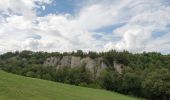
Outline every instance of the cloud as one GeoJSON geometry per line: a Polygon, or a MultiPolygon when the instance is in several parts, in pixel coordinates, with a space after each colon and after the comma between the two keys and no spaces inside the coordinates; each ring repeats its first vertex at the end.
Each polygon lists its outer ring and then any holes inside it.
{"type": "Polygon", "coordinates": [[[170,6],[165,3],[165,0],[144,0],[140,1],[134,0],[119,0],[121,1],[113,0],[90,0],[85,3],[80,3],[78,11],[73,14],[59,14],[61,13],[51,14],[50,12],[46,15],[42,16],[38,16],[38,11],[45,11],[46,7],[46,4],[52,4],[53,0],[8,0],[1,2],[0,0],[0,53],[13,50],[23,50],[25,49],[37,51],[39,50],[48,51],[70,51],[80,49],[87,51],[91,50],[98,51],[106,51],[111,49],[122,50],[128,50],[132,52],[153,51],[159,51],[167,53],[170,48],[168,45],[170,44],[169,40],[170,36],[169,32],[169,27],[167,27],[170,23],[170,6]],[[125,23],[113,29],[111,33],[96,31],[104,28],[113,26],[121,24],[121,23],[125,23]],[[162,30],[166,33],[160,37],[153,37],[154,32],[161,32],[162,30]]]}
{"type": "MultiPolygon", "coordinates": [[[[155,1],[150,3],[146,3],[143,1],[141,5],[141,2],[139,4],[137,3],[138,5],[140,4],[140,6],[139,6],[132,7],[136,9],[135,11],[132,10],[135,14],[129,19],[128,24],[114,31],[113,33],[118,34],[122,37],[122,39],[113,45],[115,45],[111,47],[114,48],[121,50],[125,49],[134,52],[141,52],[145,50],[146,51],[160,51],[160,52],[168,50],[167,48],[162,48],[162,46],[167,47],[167,44],[169,40],[165,39],[166,43],[162,43],[163,44],[159,45],[161,47],[157,47],[156,43],[162,42],[165,38],[164,36],[160,37],[158,38],[160,39],[154,38],[153,39],[153,35],[155,31],[166,31],[167,29],[166,25],[167,26],[169,24],[170,20],[170,13],[169,15],[170,10],[169,7],[161,5],[162,3],[158,2],[155,1]],[[138,11],[140,12],[137,12],[138,11]],[[153,49],[154,48],[156,49],[153,49]]],[[[169,36],[168,34],[165,35],[169,36]]]]}
{"type": "Polygon", "coordinates": [[[43,7],[42,10],[43,8],[44,10],[44,6],[43,5],[45,4],[49,4],[53,1],[49,0],[6,0],[4,1],[0,1],[0,12],[3,12],[3,14],[11,15],[15,14],[19,15],[18,14],[23,16],[27,18],[31,18],[31,19],[35,17],[36,17],[36,8],[40,8],[42,4],[43,7]]]}

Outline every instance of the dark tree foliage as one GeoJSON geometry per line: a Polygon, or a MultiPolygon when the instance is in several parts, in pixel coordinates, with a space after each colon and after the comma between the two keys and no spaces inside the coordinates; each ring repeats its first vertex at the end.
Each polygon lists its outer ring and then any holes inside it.
{"type": "Polygon", "coordinates": [[[121,75],[114,71],[107,70],[103,70],[101,73],[100,77],[98,78],[98,82],[102,87],[103,88],[107,89],[108,90],[112,90],[117,91],[121,90],[118,88],[121,87],[121,81],[122,83],[121,79],[121,75]]]}
{"type": "Polygon", "coordinates": [[[90,51],[89,51],[87,55],[88,56],[93,59],[99,56],[96,52],[90,51]]]}
{"type": "Polygon", "coordinates": [[[153,99],[158,100],[162,98],[165,100],[166,100],[167,97],[165,96],[169,95],[170,87],[170,71],[168,69],[162,68],[161,69],[153,71],[150,73],[148,73],[148,74],[142,83],[142,87],[145,91],[146,94],[144,95],[150,97],[153,99]]]}

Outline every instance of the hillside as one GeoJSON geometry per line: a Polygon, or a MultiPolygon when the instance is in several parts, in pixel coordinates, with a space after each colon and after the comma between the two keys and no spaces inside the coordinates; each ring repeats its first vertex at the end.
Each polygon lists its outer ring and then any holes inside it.
{"type": "Polygon", "coordinates": [[[95,88],[101,88],[105,90],[115,91],[118,93],[128,95],[133,95],[137,97],[147,98],[153,100],[160,100],[165,99],[169,100],[169,93],[170,89],[169,85],[170,79],[170,55],[162,55],[161,53],[153,52],[147,52],[149,53],[144,52],[139,54],[135,54],[125,51],[120,52],[113,50],[106,52],[84,52],[80,50],[76,52],[66,52],[62,53],[58,52],[51,52],[51,53],[40,51],[42,52],[36,52],[24,50],[25,51],[8,52],[0,55],[0,69],[10,73],[14,73],[18,75],[31,77],[33,78],[49,80],[56,82],[65,83],[73,85],[80,86],[95,88]]]}
{"type": "Polygon", "coordinates": [[[25,77],[12,74],[2,71],[0,71],[0,100],[137,100],[137,99],[112,92],[104,91],[106,90],[93,89],[75,86],[54,82],[43,80],[25,77]]]}

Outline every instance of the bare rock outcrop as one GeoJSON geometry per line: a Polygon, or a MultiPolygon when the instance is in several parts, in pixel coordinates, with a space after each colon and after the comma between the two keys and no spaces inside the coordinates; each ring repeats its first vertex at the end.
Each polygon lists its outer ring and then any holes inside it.
{"type": "MultiPolygon", "coordinates": [[[[93,75],[94,79],[98,77],[100,75],[101,71],[107,67],[106,63],[105,63],[103,58],[101,57],[100,57],[93,59],[89,57],[81,58],[82,57],[72,56],[64,56],[62,57],[53,57],[47,58],[45,62],[44,63],[45,66],[55,66],[56,68],[71,67],[71,68],[85,66],[85,68],[89,70],[93,75]]],[[[113,66],[116,71],[121,74],[124,66],[123,64],[119,64],[115,62],[117,61],[114,61],[114,65],[113,66]]]]}
{"type": "Polygon", "coordinates": [[[119,64],[115,62],[117,61],[114,61],[114,68],[117,72],[121,74],[124,66],[123,64],[119,64]]]}
{"type": "Polygon", "coordinates": [[[58,64],[60,61],[60,57],[50,57],[49,59],[48,57],[44,63],[45,66],[54,66],[58,65],[58,64]]]}
{"type": "Polygon", "coordinates": [[[89,57],[85,58],[80,61],[85,64],[86,68],[88,69],[93,73],[94,77],[95,78],[99,76],[101,71],[107,67],[105,63],[104,62],[103,58],[101,57],[93,59],[92,59],[89,57]]]}
{"type": "Polygon", "coordinates": [[[56,68],[69,67],[73,68],[76,67],[84,66],[89,70],[92,72],[94,78],[98,77],[100,74],[101,70],[105,69],[107,67],[102,57],[100,57],[93,59],[89,57],[84,58],[73,56],[65,56],[61,57],[53,57],[47,58],[47,59],[44,63],[45,66],[56,66],[56,68]]]}
{"type": "Polygon", "coordinates": [[[81,66],[81,58],[79,57],[72,56],[71,61],[71,68],[77,67],[81,66]]]}
{"type": "Polygon", "coordinates": [[[57,66],[58,67],[70,67],[71,65],[71,58],[73,57],[69,56],[66,56],[62,57],[62,58],[57,66]]]}

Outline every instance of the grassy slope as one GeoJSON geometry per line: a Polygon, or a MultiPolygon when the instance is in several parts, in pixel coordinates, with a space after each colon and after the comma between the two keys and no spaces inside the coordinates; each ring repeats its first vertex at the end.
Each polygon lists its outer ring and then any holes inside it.
{"type": "Polygon", "coordinates": [[[43,80],[25,77],[12,74],[4,72],[0,70],[0,100],[136,100],[138,99],[111,92],[103,90],[86,88],[82,87],[75,86],[64,84],[54,82],[43,80]]]}

